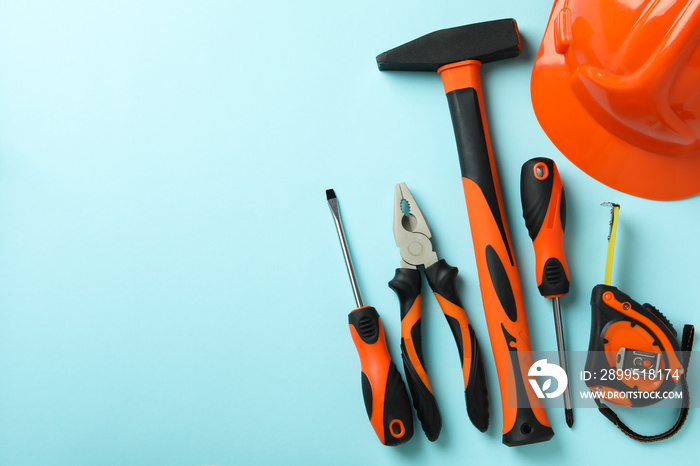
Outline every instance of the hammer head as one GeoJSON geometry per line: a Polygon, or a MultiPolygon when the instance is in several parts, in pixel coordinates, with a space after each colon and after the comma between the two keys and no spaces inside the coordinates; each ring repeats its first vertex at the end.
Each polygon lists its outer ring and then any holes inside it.
{"type": "Polygon", "coordinates": [[[416,71],[437,71],[441,66],[466,60],[476,60],[485,63],[518,56],[521,50],[521,43],[516,21],[512,19],[502,19],[435,31],[383,53],[377,56],[376,61],[380,70],[416,71]]]}

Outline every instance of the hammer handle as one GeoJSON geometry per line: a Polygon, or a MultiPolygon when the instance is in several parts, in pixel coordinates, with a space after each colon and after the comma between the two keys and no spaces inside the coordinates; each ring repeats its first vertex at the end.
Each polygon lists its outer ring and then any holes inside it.
{"type": "Polygon", "coordinates": [[[540,400],[526,381],[528,368],[533,364],[528,326],[521,286],[509,233],[484,111],[479,61],[470,60],[444,66],[439,69],[445,88],[456,138],[465,195],[475,252],[483,304],[498,375],[504,416],[503,425],[503,443],[510,447],[549,440],[553,434],[548,418],[540,400]]]}

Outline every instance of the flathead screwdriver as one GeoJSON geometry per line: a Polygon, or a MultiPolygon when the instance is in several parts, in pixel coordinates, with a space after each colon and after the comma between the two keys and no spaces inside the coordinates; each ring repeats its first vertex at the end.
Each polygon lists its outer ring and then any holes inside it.
{"type": "MultiPolygon", "coordinates": [[[[524,219],[535,249],[538,288],[541,295],[552,300],[558,351],[560,365],[568,377],[562,321],[559,299],[568,293],[570,285],[568,267],[564,252],[564,234],[566,219],[566,206],[564,189],[557,167],[553,160],[546,158],[533,158],[523,165],[521,173],[521,195],[524,219]]],[[[566,421],[569,428],[573,426],[573,411],[569,384],[567,385],[564,395],[566,421]]]]}
{"type": "Polygon", "coordinates": [[[348,316],[351,335],[361,360],[361,380],[364,402],[368,417],[381,443],[390,446],[400,445],[410,440],[413,434],[413,414],[405,384],[391,358],[387,347],[383,325],[375,308],[363,305],[340,216],[337,198],[333,189],[328,189],[326,193],[329,207],[333,215],[357,306],[348,316]]]}

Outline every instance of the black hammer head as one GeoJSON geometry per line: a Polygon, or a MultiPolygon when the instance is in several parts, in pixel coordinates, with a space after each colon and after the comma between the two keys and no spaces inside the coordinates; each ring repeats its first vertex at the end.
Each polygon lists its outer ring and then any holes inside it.
{"type": "Polygon", "coordinates": [[[466,60],[476,60],[485,63],[518,56],[521,50],[521,44],[516,21],[512,19],[502,19],[435,31],[383,53],[377,56],[376,61],[380,70],[416,71],[436,71],[440,66],[466,60]]]}

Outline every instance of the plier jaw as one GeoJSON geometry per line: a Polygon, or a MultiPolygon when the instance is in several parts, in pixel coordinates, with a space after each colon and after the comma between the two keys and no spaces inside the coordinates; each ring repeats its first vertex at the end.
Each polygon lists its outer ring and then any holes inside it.
{"type": "Polygon", "coordinates": [[[437,255],[433,249],[430,230],[426,219],[405,183],[398,183],[395,187],[394,212],[393,228],[396,244],[400,249],[402,268],[415,269],[419,266],[429,267],[438,261],[437,255]]]}

